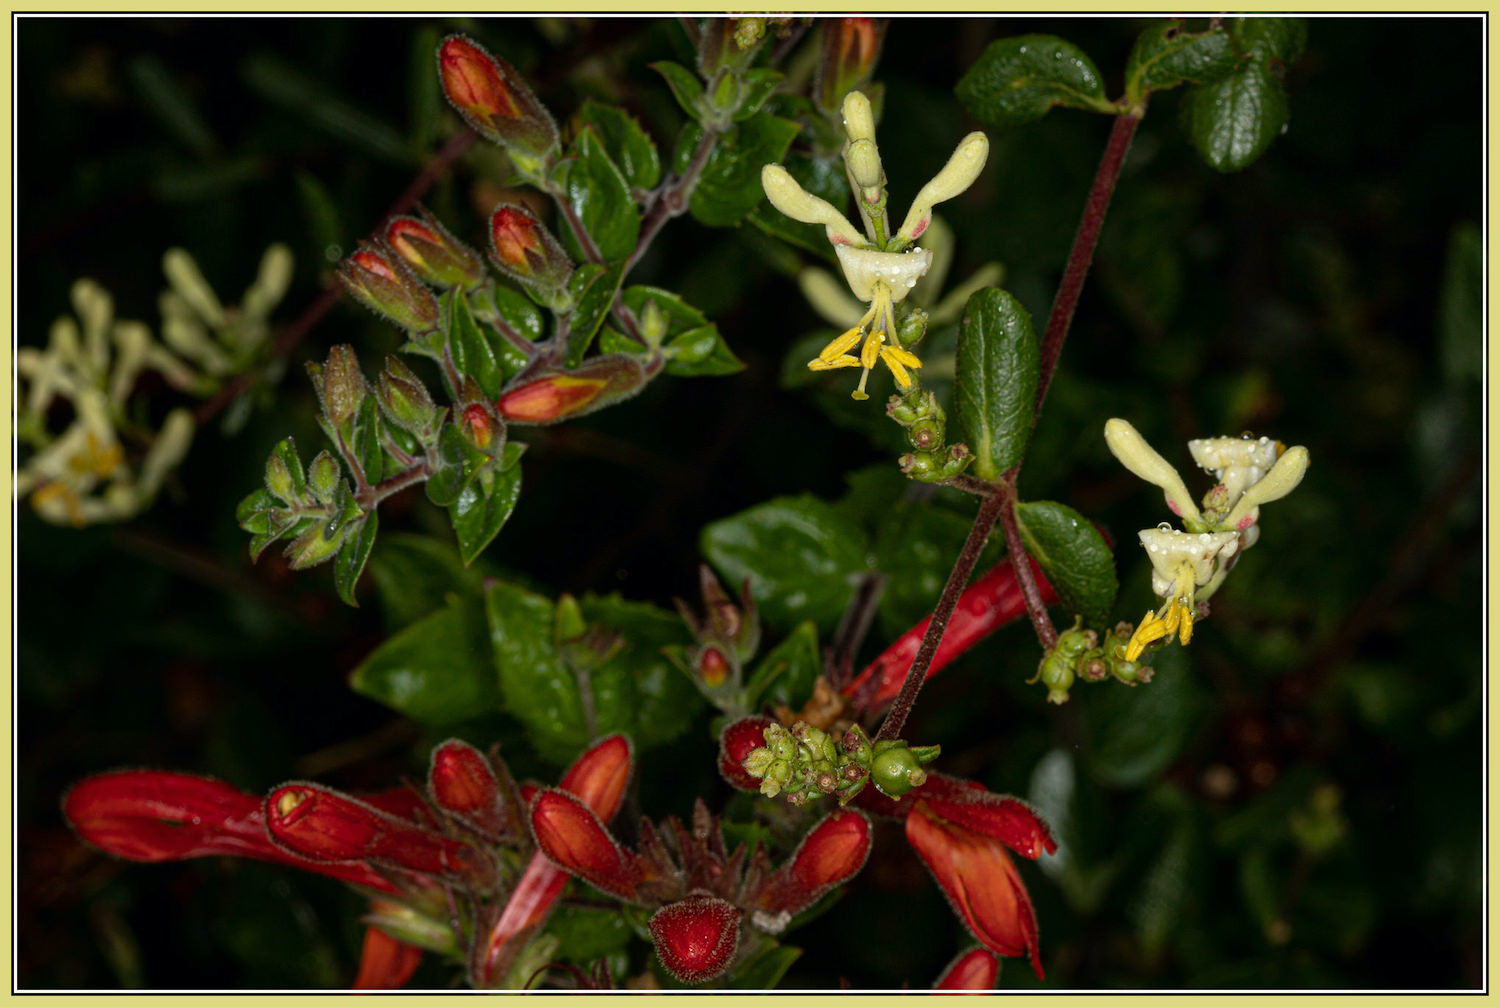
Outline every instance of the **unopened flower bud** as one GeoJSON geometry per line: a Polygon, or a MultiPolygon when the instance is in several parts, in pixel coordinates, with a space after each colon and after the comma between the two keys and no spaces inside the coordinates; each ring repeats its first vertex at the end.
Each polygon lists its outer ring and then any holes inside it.
{"type": "Polygon", "coordinates": [[[308,469],[307,483],[315,498],[321,503],[330,503],[336,494],[339,477],[339,465],[327,450],[323,450],[313,460],[308,469]]]}
{"type": "Polygon", "coordinates": [[[501,395],[497,403],[498,414],[508,422],[542,425],[582,416],[632,396],[644,386],[646,375],[641,363],[631,354],[618,353],[594,358],[566,372],[545,373],[501,395]]]}
{"type": "Polygon", "coordinates": [[[768,718],[754,716],[740,719],[726,726],[721,733],[719,766],[721,773],[730,784],[740,789],[752,791],[758,789],[758,779],[770,765],[769,749],[765,749],[765,727],[772,723],[768,718]],[[763,765],[758,762],[755,776],[748,773],[744,764],[750,755],[759,750],[767,751],[767,756],[763,765]]]}
{"type": "Polygon", "coordinates": [[[492,836],[501,835],[506,826],[499,782],[489,761],[478,751],[463,741],[451,739],[434,749],[429,769],[428,788],[434,802],[440,809],[492,836]]]}
{"type": "Polygon", "coordinates": [[[765,36],[765,18],[708,18],[702,25],[698,43],[697,63],[703,79],[711,81],[722,67],[737,72],[749,66],[765,36]]]}
{"type": "Polygon", "coordinates": [[[779,164],[767,164],[762,169],[761,179],[763,188],[771,204],[786,216],[804,223],[824,225],[830,242],[839,247],[850,245],[861,247],[867,244],[865,236],[852,225],[843,214],[826,201],[808,192],[779,164]]]}
{"type": "Polygon", "coordinates": [[[478,254],[455,238],[434,218],[423,210],[424,219],[407,216],[394,217],[386,226],[385,241],[419,277],[429,283],[445,287],[473,288],[484,280],[484,268],[478,254]]]}
{"type": "Polygon", "coordinates": [[[265,482],[267,489],[276,497],[286,503],[291,504],[295,502],[297,495],[293,478],[285,462],[279,453],[272,453],[267,459],[265,482]]]}
{"type": "Polygon", "coordinates": [[[867,139],[860,139],[849,144],[844,153],[845,161],[856,184],[864,190],[864,196],[867,202],[876,202],[879,198],[879,191],[884,180],[884,176],[878,151],[874,142],[867,139]]]}
{"type": "Polygon", "coordinates": [[[704,648],[698,660],[698,673],[704,684],[711,688],[718,688],[728,679],[731,669],[729,664],[721,651],[717,647],[710,646],[704,648]]]}
{"type": "Polygon", "coordinates": [[[342,344],[331,348],[327,361],[322,366],[310,362],[307,366],[325,416],[336,430],[357,413],[367,389],[352,347],[342,344]]]}
{"type": "Polygon", "coordinates": [[[492,55],[472,40],[460,35],[451,35],[443,40],[438,51],[438,67],[445,95],[469,125],[487,139],[534,158],[540,158],[558,145],[559,138],[555,122],[522,79],[508,63],[492,55]]]}
{"type": "Polygon", "coordinates": [[[938,203],[951,199],[968,189],[978,177],[987,159],[989,143],[985,134],[975,131],[961,140],[945,167],[920,190],[898,234],[903,239],[914,240],[922,235],[930,224],[932,207],[938,203]]]}
{"type": "Polygon", "coordinates": [[[411,370],[396,356],[387,356],[385,370],[377,377],[377,400],[386,418],[395,425],[423,439],[431,435],[438,413],[438,409],[426,388],[411,370]]]}
{"type": "Polygon", "coordinates": [[[527,208],[515,204],[501,204],[491,217],[491,257],[502,271],[523,283],[545,291],[557,291],[566,285],[573,272],[573,264],[555,238],[527,208]]]}
{"type": "Polygon", "coordinates": [[[640,330],[649,347],[654,348],[659,347],[664,340],[668,333],[668,321],[655,299],[648,299],[643,307],[640,320],[640,330]]]}
{"type": "Polygon", "coordinates": [[[851,91],[844,97],[841,109],[844,128],[849,141],[868,140],[873,141],[875,137],[875,127],[872,107],[867,96],[859,91],[851,91]]]}
{"type": "Polygon", "coordinates": [[[488,449],[493,439],[495,422],[485,405],[478,403],[472,403],[464,409],[462,416],[462,428],[465,435],[479,449],[488,449]]]}
{"type": "Polygon", "coordinates": [[[347,292],[366,306],[408,329],[415,331],[428,331],[438,323],[438,305],[432,294],[407,268],[385,253],[368,245],[362,245],[362,249],[341,263],[336,273],[347,292]]]}
{"type": "Polygon", "coordinates": [[[662,907],[652,917],[649,924],[657,954],[664,967],[681,982],[695,984],[706,982],[719,976],[728,968],[737,949],[741,914],[737,907],[721,899],[703,894],[696,894],[662,907]]]}
{"type": "Polygon", "coordinates": [[[823,109],[831,111],[839,108],[844,96],[867,81],[874,67],[884,32],[884,22],[862,17],[823,19],[820,57],[813,94],[816,102],[823,109]]]}
{"type": "Polygon", "coordinates": [[[1106,422],[1104,433],[1107,446],[1117,459],[1130,471],[1143,480],[1164,490],[1168,506],[1174,513],[1184,518],[1198,519],[1199,511],[1176,469],[1157,453],[1128,421],[1118,418],[1112,418],[1106,422]]]}

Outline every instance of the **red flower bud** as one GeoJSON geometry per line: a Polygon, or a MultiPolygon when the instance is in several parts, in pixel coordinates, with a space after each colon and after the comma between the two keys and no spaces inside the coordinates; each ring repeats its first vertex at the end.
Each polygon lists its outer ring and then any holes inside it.
{"type": "Polygon", "coordinates": [[[628,899],[635,899],[637,885],[643,878],[638,856],[621,848],[591,809],[571,793],[548,789],[538,794],[531,806],[532,829],[541,850],[559,867],[587,881],[600,890],[628,899]]]}
{"type": "Polygon", "coordinates": [[[290,865],[383,892],[395,892],[395,888],[367,865],[314,863],[280,849],[267,837],[261,799],[216,780],[180,773],[145,771],[124,771],[93,776],[77,784],[63,798],[63,814],[82,839],[107,852],[135,861],[156,862],[219,855],[239,856],[290,865]]]}
{"type": "Polygon", "coordinates": [[[450,739],[433,750],[429,771],[429,790],[435,803],[443,810],[490,836],[497,836],[506,831],[504,807],[499,783],[489,762],[481,753],[463,741],[450,739]]]}
{"type": "Polygon", "coordinates": [[[719,769],[725,780],[738,789],[758,793],[761,781],[748,773],[743,767],[744,760],[752,750],[765,746],[764,729],[774,722],[768,718],[757,716],[750,716],[734,722],[725,727],[721,734],[719,769]]]}
{"type": "Polygon", "coordinates": [[[497,403],[498,414],[508,422],[543,425],[583,416],[633,396],[644,386],[647,375],[640,362],[631,355],[620,353],[592,358],[579,367],[563,372],[544,373],[502,394],[497,403]]]}
{"type": "Polygon", "coordinates": [[[606,823],[618,812],[631,771],[632,751],[630,741],[625,735],[615,734],[599,742],[582,754],[560,781],[559,788],[577,797],[606,823]]]}
{"type": "Polygon", "coordinates": [[[985,947],[1002,956],[1029,955],[1038,978],[1043,978],[1037,926],[1030,900],[1003,843],[940,817],[919,796],[906,820],[906,837],[934,877],[957,914],[985,947]]]}
{"type": "Polygon", "coordinates": [[[411,270],[426,282],[446,287],[473,288],[484,279],[484,269],[477,253],[456,239],[434,218],[423,211],[425,219],[403,216],[393,218],[386,226],[385,239],[390,248],[397,253],[411,270]]]}
{"type": "Polygon", "coordinates": [[[419,966],[422,955],[421,949],[397,940],[375,926],[368,926],[366,930],[358,972],[352,986],[352,990],[390,990],[404,987],[419,966]]]}
{"type": "Polygon", "coordinates": [[[413,274],[388,254],[368,246],[363,246],[360,251],[342,262],[336,274],[347,292],[366,306],[408,329],[427,332],[438,323],[438,305],[431,292],[413,274]]]}
{"type": "Polygon", "coordinates": [[[682,983],[696,984],[706,982],[719,976],[727,969],[737,950],[741,913],[736,907],[719,898],[697,894],[664,906],[653,915],[649,923],[658,956],[664,966],[682,983]]]}
{"type": "Polygon", "coordinates": [[[935,991],[984,991],[993,990],[999,973],[999,961],[991,952],[983,948],[973,948],[955,958],[943,972],[934,986],[935,991]]]}
{"type": "Polygon", "coordinates": [[[464,433],[475,446],[482,449],[488,448],[493,438],[493,423],[489,412],[484,405],[473,403],[464,409],[462,416],[462,428],[464,433]]]}
{"type": "Polygon", "coordinates": [[[702,651],[698,663],[698,672],[705,685],[712,689],[724,684],[730,673],[730,665],[720,650],[710,645],[702,651]]]}
{"type": "Polygon", "coordinates": [[[824,20],[823,25],[821,55],[813,97],[821,107],[830,111],[839,109],[846,94],[864,84],[872,73],[887,23],[869,18],[854,17],[824,20]]]}
{"type": "Polygon", "coordinates": [[[492,260],[501,270],[524,284],[548,291],[555,291],[566,285],[573,272],[573,263],[553,236],[529,210],[522,206],[502,203],[491,217],[492,260]]]}
{"type": "Polygon", "coordinates": [[[832,812],[809,832],[790,859],[768,879],[755,901],[755,907],[774,913],[800,911],[832,888],[854,876],[864,866],[871,845],[869,820],[857,811],[841,809],[832,812]]]}
{"type": "Polygon", "coordinates": [[[381,860],[421,873],[471,876],[479,873],[462,844],[377,809],[367,803],[315,784],[289,783],[276,788],[264,799],[267,829],[274,842],[292,852],[315,860],[338,862],[381,860]]]}
{"type": "Polygon", "coordinates": [[[553,119],[512,67],[463,35],[451,35],[444,39],[438,50],[438,68],[445,95],[469,125],[482,136],[520,152],[540,157],[557,145],[559,138],[553,119]]]}

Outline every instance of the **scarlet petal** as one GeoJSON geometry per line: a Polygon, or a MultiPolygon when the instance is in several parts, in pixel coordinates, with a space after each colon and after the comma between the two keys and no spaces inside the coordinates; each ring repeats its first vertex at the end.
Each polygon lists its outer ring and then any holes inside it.
{"type": "Polygon", "coordinates": [[[265,798],[266,829],[274,841],[294,853],[316,860],[336,862],[382,860],[413,871],[449,875],[473,873],[462,844],[388,814],[364,802],[315,784],[293,783],[276,788],[265,798]]]}
{"type": "Polygon", "coordinates": [[[906,820],[906,837],[935,878],[957,913],[984,946],[1001,955],[1014,957],[1029,954],[1037,976],[1043,978],[1036,921],[1027,893],[1002,843],[936,816],[924,800],[919,799],[906,820]]]}
{"type": "Polygon", "coordinates": [[[542,851],[559,867],[582,878],[603,891],[626,898],[634,898],[640,872],[633,858],[621,849],[590,808],[572,794],[557,790],[544,790],[533,800],[531,811],[532,830],[542,851]]]}
{"type": "Polygon", "coordinates": [[[406,821],[413,821],[425,827],[437,828],[439,824],[426,800],[414,786],[403,785],[372,793],[360,794],[358,799],[380,810],[406,821]]]}
{"type": "Polygon", "coordinates": [[[724,900],[704,895],[694,895],[662,907],[651,919],[649,925],[658,955],[664,966],[681,982],[694,984],[706,982],[723,974],[733,959],[737,946],[740,922],[740,910],[724,900]]]}
{"type": "Polygon", "coordinates": [[[991,952],[983,948],[975,948],[960,955],[945,969],[934,986],[935,991],[988,991],[994,989],[999,972],[999,961],[991,952]]]}
{"type": "Polygon", "coordinates": [[[523,422],[541,423],[553,421],[580,410],[594,400],[608,384],[607,380],[552,376],[521,386],[503,395],[496,404],[502,418],[523,422]]]}
{"type": "Polygon", "coordinates": [[[744,770],[743,761],[750,751],[765,745],[764,729],[774,722],[765,717],[754,716],[741,719],[725,727],[721,735],[719,767],[721,774],[732,786],[745,791],[758,791],[761,782],[744,770]]]}
{"type": "Polygon", "coordinates": [[[421,949],[396,940],[377,927],[371,926],[366,929],[359,969],[352,986],[352,990],[389,990],[403,988],[419,966],[422,955],[421,949]]]}
{"type": "Polygon", "coordinates": [[[366,249],[355,253],[351,258],[354,263],[361,268],[382,278],[394,282],[400,282],[400,278],[395,269],[390,262],[378,253],[366,249]]]}
{"type": "Polygon", "coordinates": [[[922,794],[922,798],[932,810],[943,819],[999,841],[1015,852],[1030,859],[1036,859],[1044,852],[1055,852],[1056,844],[1046,823],[1025,803],[1013,797],[992,794],[982,789],[966,788],[922,794]]]}
{"type": "Polygon", "coordinates": [[[543,923],[570,876],[551,862],[544,853],[538,852],[528,864],[489,935],[483,974],[483,984],[490,988],[503,977],[520,945],[517,939],[543,923]]]}
{"type": "Polygon", "coordinates": [[[616,734],[604,739],[582,754],[560,781],[560,788],[576,796],[605,822],[611,820],[619,810],[631,770],[632,752],[629,740],[623,735],[616,734]]]}
{"type": "Polygon", "coordinates": [[[870,822],[864,815],[852,810],[840,809],[830,814],[809,832],[790,859],[768,879],[756,900],[756,907],[772,912],[797,912],[809,905],[830,889],[854,876],[864,865],[870,849],[870,822]]]}
{"type": "Polygon", "coordinates": [[[501,810],[500,787],[489,761],[473,747],[457,739],[451,739],[434,749],[429,771],[429,790],[436,804],[444,810],[493,835],[501,833],[504,828],[504,817],[501,810]]]}
{"type": "Polygon", "coordinates": [[[516,110],[499,69],[493,58],[479,46],[460,36],[451,36],[443,42],[439,51],[440,76],[447,96],[461,112],[484,120],[515,115],[516,110]]]}

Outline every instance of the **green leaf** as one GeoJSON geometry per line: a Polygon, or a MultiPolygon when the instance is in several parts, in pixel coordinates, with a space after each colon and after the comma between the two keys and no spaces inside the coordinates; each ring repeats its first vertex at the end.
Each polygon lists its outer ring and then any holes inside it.
{"type": "MultiPolygon", "coordinates": [[[[602,142],[592,129],[583,129],[573,145],[574,160],[567,173],[566,192],[575,212],[605,260],[612,262],[625,260],[634,251],[641,223],[639,214],[625,178],[606,153],[602,142]]],[[[571,232],[564,228],[562,232],[566,241],[573,243],[571,232]]],[[[575,247],[571,250],[582,259],[582,250],[575,247]]]]}
{"type": "MultiPolygon", "coordinates": [[[[690,211],[697,220],[710,226],[733,226],[762,203],[764,196],[760,180],[761,168],[768,163],[781,161],[801,126],[795,122],[762,111],[719,136],[690,199],[690,211]]],[[[701,127],[689,123],[680,138],[674,163],[679,173],[687,167],[702,135],[701,127]]]]}
{"type": "Polygon", "coordinates": [[[1118,588],[1113,556],[1103,537],[1090,521],[1071,508],[1054,502],[1021,503],[1016,509],[1017,523],[1027,551],[1038,563],[1068,610],[1083,617],[1085,625],[1100,629],[1106,628],[1118,588]]]}
{"type": "Polygon", "coordinates": [[[688,331],[670,340],[663,349],[667,358],[665,372],[677,376],[716,376],[732,374],[743,370],[745,365],[733,354],[714,325],[706,325],[688,331]]]}
{"type": "Polygon", "coordinates": [[[1172,646],[1156,654],[1152,682],[1129,688],[1112,682],[1103,687],[1084,690],[1082,697],[1088,736],[1088,763],[1093,776],[1104,785],[1125,788],[1138,787],[1148,782],[1165,770],[1185,748],[1209,705],[1203,684],[1193,673],[1182,647],[1172,646]]]}
{"type": "Polygon", "coordinates": [[[355,587],[368,560],[378,529],[378,511],[372,509],[366,518],[349,529],[335,558],[334,567],[336,589],[341,599],[351,607],[359,607],[355,595],[355,587]]]}
{"type": "Polygon", "coordinates": [[[1105,97],[1101,76],[1091,59],[1075,45],[1055,36],[1034,34],[993,41],[954,89],[961,102],[982,122],[998,128],[1013,127],[1042,117],[1053,107],[1059,105],[1115,115],[1117,110],[1105,97]]]}
{"type": "Polygon", "coordinates": [[[757,113],[785,76],[781,72],[767,68],[758,68],[747,71],[743,78],[739,106],[732,117],[734,121],[744,121],[757,113]]]}
{"type": "Polygon", "coordinates": [[[253,536],[248,548],[252,562],[256,561],[265,548],[298,527],[299,522],[293,513],[281,507],[280,502],[265,489],[261,487],[244,498],[237,507],[236,516],[239,527],[253,536]]]}
{"type": "MultiPolygon", "coordinates": [[[[972,519],[929,501],[899,500],[889,507],[879,524],[874,550],[876,567],[885,577],[885,587],[878,602],[883,625],[894,633],[901,632],[930,615],[938,599],[971,527],[972,519]]],[[[1000,535],[992,536],[979,562],[979,569],[984,570],[998,560],[1001,547],[1000,535]]]]}
{"type": "Polygon", "coordinates": [[[1281,83],[1263,63],[1251,62],[1235,73],[1218,81],[1190,89],[1184,97],[1181,107],[1182,125],[1191,142],[1211,167],[1222,172],[1238,171],[1253,163],[1269,146],[1286,125],[1289,117],[1288,103],[1281,83]]]}
{"type": "Polygon", "coordinates": [[[483,471],[464,486],[457,499],[448,508],[451,522],[457,537],[460,555],[465,565],[471,564],[498,533],[515,507],[521,488],[521,468],[517,462],[526,445],[516,442],[505,444],[498,471],[491,470],[483,471]]]}
{"type": "Polygon", "coordinates": [[[1023,458],[1032,426],[1038,378],[1038,349],[1029,314],[1012,295],[994,287],[974,293],[964,308],[957,349],[955,399],[959,424],[964,440],[975,454],[973,474],[992,482],[1023,458]]]}
{"type": "Polygon", "coordinates": [[[803,953],[801,948],[771,942],[768,947],[752,956],[736,969],[725,981],[725,988],[734,989],[763,990],[774,989],[791,966],[803,953]]]}
{"type": "MultiPolygon", "coordinates": [[[[782,165],[806,191],[823,199],[836,208],[844,209],[849,205],[850,193],[846,175],[839,158],[818,158],[796,151],[788,151],[782,165]]],[[[785,216],[767,203],[757,206],[750,218],[751,222],[767,233],[813,253],[831,263],[837,260],[827,238],[823,225],[801,223],[785,216]]]]}
{"type": "Polygon", "coordinates": [[[577,113],[581,126],[594,130],[609,157],[620,170],[628,185],[633,188],[647,190],[655,187],[660,179],[660,161],[655,145],[636,120],[619,107],[605,105],[587,98],[577,113]]]}
{"type": "Polygon", "coordinates": [[[442,295],[444,314],[448,322],[448,340],[453,363],[459,374],[473,377],[487,398],[492,400],[498,397],[503,383],[503,373],[492,345],[473,318],[468,301],[461,290],[453,289],[442,295]]]}
{"type": "Polygon", "coordinates": [[[801,623],[779,644],[764,656],[748,680],[745,689],[747,704],[752,708],[758,708],[764,703],[778,703],[793,709],[801,709],[811,695],[815,680],[822,673],[823,663],[818,641],[817,626],[812,620],[801,623]]]}
{"type": "Polygon", "coordinates": [[[703,107],[703,85],[691,71],[677,63],[669,61],[659,61],[648,65],[662,75],[679,105],[691,119],[696,120],[701,116],[703,107]]]}
{"type": "Polygon", "coordinates": [[[1229,28],[1236,46],[1239,50],[1265,62],[1278,61],[1285,63],[1294,62],[1301,54],[1306,42],[1307,25],[1305,20],[1297,18],[1242,17],[1234,19],[1229,28]]]}
{"type": "Polygon", "coordinates": [[[521,291],[497,283],[477,296],[481,299],[474,309],[483,316],[491,311],[518,333],[533,342],[540,340],[544,332],[544,321],[541,309],[521,291]]]}
{"type": "Polygon", "coordinates": [[[788,627],[808,618],[830,628],[843,612],[859,576],[867,570],[868,543],[862,530],[834,507],[808,494],[797,497],[780,497],[705,527],[700,549],[729,584],[739,584],[747,578],[762,616],[773,626],[788,627]]]}
{"type": "Polygon", "coordinates": [[[570,318],[565,366],[571,368],[578,366],[587,352],[595,334],[608,316],[624,275],[624,264],[620,263],[608,268],[590,264],[576,270],[573,279],[575,306],[570,318]]]}
{"type": "Polygon", "coordinates": [[[486,644],[486,623],[476,597],[456,599],[388,639],[356,668],[349,682],[354,691],[425,724],[444,725],[460,722],[499,707],[500,694],[486,644]]]}
{"type": "Polygon", "coordinates": [[[600,734],[627,731],[641,748],[656,747],[683,734],[704,706],[703,698],[687,677],[667,659],[662,648],[689,645],[692,641],[679,615],[649,604],[626,601],[617,595],[584,597],[579,603],[586,622],[621,633],[625,645],[608,663],[591,674],[600,734]],[[604,709],[597,683],[611,675],[628,684],[632,699],[617,710],[604,709]]]}
{"type": "MultiPolygon", "coordinates": [[[[305,471],[296,448],[294,438],[289,436],[276,444],[272,451],[272,457],[279,460],[290,478],[291,492],[285,497],[280,497],[286,504],[294,504],[306,494],[306,480],[305,471]]],[[[267,488],[271,490],[269,474],[273,465],[268,461],[268,471],[267,488]]],[[[280,496],[272,489],[273,495],[280,496]]]]}
{"type": "Polygon", "coordinates": [[[466,568],[457,554],[455,546],[450,542],[419,534],[394,534],[382,538],[382,550],[370,559],[371,576],[388,627],[401,628],[440,608],[453,596],[479,595],[484,574],[494,572],[481,564],[466,568]]]}
{"type": "Polygon", "coordinates": [[[375,395],[365,395],[353,419],[352,439],[349,446],[367,481],[372,484],[379,481],[383,474],[384,455],[380,434],[381,421],[375,395]]]}
{"type": "Polygon", "coordinates": [[[1219,79],[1236,69],[1241,59],[1232,46],[1229,32],[1221,26],[1197,33],[1184,31],[1181,19],[1169,19],[1153,25],[1141,33],[1127,61],[1125,75],[1127,96],[1132,103],[1138,103],[1150,92],[1169,89],[1184,83],[1203,84],[1219,79]]]}
{"type": "Polygon", "coordinates": [[[567,961],[582,965],[588,964],[607,954],[624,949],[631,939],[632,930],[618,911],[580,908],[563,904],[547,922],[547,931],[559,939],[559,954],[567,961]]]}

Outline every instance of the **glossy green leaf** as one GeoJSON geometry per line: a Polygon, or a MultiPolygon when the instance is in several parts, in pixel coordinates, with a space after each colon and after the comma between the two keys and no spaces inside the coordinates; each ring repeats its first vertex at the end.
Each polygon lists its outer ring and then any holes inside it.
{"type": "Polygon", "coordinates": [[[667,339],[684,332],[703,326],[709,322],[706,315],[674,292],[658,287],[646,285],[632,285],[621,290],[621,301],[639,320],[645,312],[647,303],[654,301],[667,323],[667,339]]]}
{"type": "Polygon", "coordinates": [[[362,400],[353,420],[353,432],[349,446],[367,481],[373,485],[383,477],[384,454],[380,434],[382,422],[375,397],[367,394],[362,400]]]}
{"type": "MultiPolygon", "coordinates": [[[[883,625],[893,633],[901,632],[930,615],[966,539],[972,523],[970,518],[929,501],[899,500],[885,510],[878,527],[875,545],[876,566],[886,580],[878,604],[883,625]]],[[[999,559],[1002,538],[999,534],[992,536],[977,567],[983,571],[999,559]]]]}
{"type": "Polygon", "coordinates": [[[762,658],[748,679],[745,690],[747,704],[754,709],[765,703],[775,703],[800,710],[811,696],[815,680],[822,673],[823,665],[816,624],[811,621],[802,622],[780,643],[762,658]]]}
{"type": "Polygon", "coordinates": [[[660,161],[655,145],[636,120],[622,109],[589,99],[584,101],[577,114],[581,126],[593,130],[630,187],[645,190],[653,189],[660,180],[660,161]]]}
{"type": "Polygon", "coordinates": [[[408,625],[443,606],[449,598],[480,593],[483,576],[494,571],[481,563],[465,568],[452,541],[419,534],[391,534],[383,537],[381,551],[372,556],[369,563],[371,578],[388,627],[397,628],[408,625]]]}
{"type": "Polygon", "coordinates": [[[666,372],[676,376],[719,376],[737,373],[746,366],[731,352],[715,325],[706,325],[685,332],[670,340],[663,349],[667,357],[666,372]]]}
{"type": "MultiPolygon", "coordinates": [[[[712,226],[730,226],[738,223],[765,199],[760,180],[761,168],[768,163],[781,161],[800,128],[797,123],[762,111],[719,137],[690,199],[690,212],[700,222],[712,226]]],[[[674,164],[679,173],[685,169],[702,135],[701,127],[691,123],[680,138],[674,164]]]]}
{"type": "Polygon", "coordinates": [[[701,695],[688,678],[665,657],[663,648],[691,644],[691,639],[679,615],[653,605],[627,601],[617,595],[584,597],[579,604],[586,622],[621,633],[625,645],[604,667],[593,672],[594,677],[614,675],[629,685],[632,700],[619,711],[602,711],[599,717],[601,734],[623,729],[643,748],[658,746],[681,735],[705,705],[701,695]]]}
{"type": "MultiPolygon", "coordinates": [[[[640,227],[640,216],[625,178],[606,153],[602,142],[591,129],[585,129],[577,136],[572,152],[575,159],[568,170],[566,186],[567,196],[583,226],[605,260],[612,262],[624,260],[634,251],[640,227]]],[[[562,229],[563,240],[573,243],[572,233],[567,229],[562,229]]],[[[582,259],[581,249],[575,248],[571,250],[582,259]]]]}
{"type": "Polygon", "coordinates": [[[955,398],[958,423],[963,439],[976,456],[971,472],[982,479],[994,480],[1022,459],[1029,438],[1035,406],[1038,377],[1038,349],[1029,314],[1012,295],[994,287],[976,292],[965,305],[957,348],[955,398]]]}
{"type": "Polygon", "coordinates": [[[737,967],[726,979],[725,987],[730,989],[763,990],[773,989],[803,952],[801,948],[771,942],[764,950],[758,952],[737,967]]]}
{"type": "Polygon", "coordinates": [[[1110,682],[1107,687],[1084,690],[1081,697],[1089,740],[1087,759],[1091,774],[1103,785],[1125,788],[1142,786],[1162,773],[1186,747],[1210,702],[1205,688],[1180,646],[1171,646],[1156,654],[1152,682],[1128,688],[1110,682]]]}
{"type": "Polygon", "coordinates": [[[608,268],[590,264],[576,269],[572,282],[574,286],[575,306],[570,318],[565,365],[570,368],[578,366],[587,352],[595,334],[608,316],[624,274],[624,265],[620,263],[608,268]]]}
{"type": "Polygon", "coordinates": [[[1102,536],[1092,523],[1076,511],[1062,504],[1046,501],[1020,504],[1016,510],[1017,523],[1027,551],[1038,563],[1069,612],[1082,616],[1086,625],[1101,630],[1107,627],[1118,587],[1113,555],[1102,536]]]}
{"type": "Polygon", "coordinates": [[[745,73],[739,98],[740,104],[733,116],[733,121],[744,121],[759,111],[784,77],[781,72],[767,68],[756,68],[745,73]]]}
{"type": "Polygon", "coordinates": [[[444,315],[447,321],[448,344],[453,363],[459,374],[473,377],[486,397],[493,400],[499,395],[503,382],[503,372],[492,345],[472,316],[468,300],[461,291],[454,289],[442,295],[444,315]]]}
{"type": "Polygon", "coordinates": [[[955,93],[975,117],[991,127],[1003,128],[1015,126],[1040,118],[1057,105],[1111,114],[1116,110],[1106,99],[1102,79],[1094,63],[1081,49],[1066,40],[1050,35],[1031,34],[999,40],[990,44],[956,86],[955,93]]]}
{"type": "Polygon", "coordinates": [[[498,533],[515,507],[521,488],[521,467],[517,462],[526,445],[515,442],[505,444],[499,472],[488,471],[469,481],[449,508],[450,519],[457,537],[460,555],[466,565],[471,564],[498,533]]]}
{"type": "Polygon", "coordinates": [[[738,584],[748,578],[761,615],[772,625],[787,628],[807,618],[830,628],[842,613],[860,575],[866,571],[868,546],[862,529],[832,506],[810,495],[780,497],[707,526],[702,533],[701,550],[728,584],[738,584]]]}
{"type": "Polygon", "coordinates": [[[1232,46],[1229,30],[1221,26],[1195,33],[1183,30],[1181,19],[1168,19],[1153,25],[1142,32],[1128,58],[1125,73],[1127,95],[1132,102],[1140,102],[1149,92],[1169,89],[1184,83],[1207,83],[1221,78],[1236,69],[1242,60],[1232,46]]]}
{"type": "Polygon", "coordinates": [[[249,545],[250,557],[253,563],[269,545],[298,527],[298,521],[289,510],[283,508],[278,500],[266,489],[261,488],[246,496],[239,504],[236,511],[236,517],[239,527],[253,536],[249,545]]]}
{"type": "Polygon", "coordinates": [[[703,86],[695,74],[679,64],[669,61],[660,61],[648,65],[659,73],[665,80],[678,104],[690,118],[696,120],[702,113],[703,105],[703,86]]]}
{"type": "Polygon", "coordinates": [[[1181,107],[1182,125],[1191,142],[1211,167],[1222,172],[1238,171],[1253,163],[1267,148],[1288,123],[1289,107],[1281,83],[1262,62],[1253,61],[1226,78],[1190,89],[1184,97],[1181,107]]]}
{"type": "Polygon", "coordinates": [[[486,291],[476,295],[477,302],[472,308],[482,319],[492,312],[522,336],[533,342],[540,340],[544,333],[544,320],[542,311],[527,295],[520,291],[496,282],[486,291]]]}
{"type": "Polygon", "coordinates": [[[335,585],[340,598],[351,607],[359,607],[355,595],[355,588],[369,558],[378,530],[378,511],[372,509],[362,521],[348,530],[334,561],[335,585]]]}
{"type": "Polygon", "coordinates": [[[487,644],[485,620],[476,596],[456,599],[389,638],[356,668],[349,682],[354,691],[425,724],[442,725],[456,723],[499,707],[500,696],[487,644]]]}
{"type": "Polygon", "coordinates": [[[1242,17],[1231,21],[1230,30],[1236,47],[1242,52],[1264,61],[1294,62],[1301,54],[1306,43],[1307,25],[1305,20],[1300,18],[1242,17]]]}

